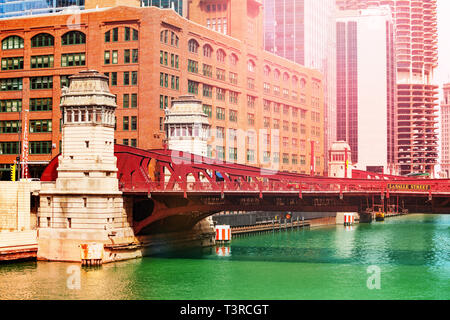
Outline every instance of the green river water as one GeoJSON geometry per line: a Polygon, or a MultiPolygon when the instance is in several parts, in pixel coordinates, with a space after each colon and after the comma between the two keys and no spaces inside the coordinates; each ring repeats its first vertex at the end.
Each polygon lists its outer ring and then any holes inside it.
{"type": "Polygon", "coordinates": [[[150,299],[154,300],[241,299],[245,300],[260,299],[278,300],[327,299],[450,299],[450,215],[410,215],[352,227],[334,226],[278,232],[247,236],[233,239],[228,254],[218,253],[215,247],[175,253],[167,255],[108,264],[96,269],[80,269],[77,264],[40,262],[28,262],[9,264],[0,264],[0,299],[150,299]]]}

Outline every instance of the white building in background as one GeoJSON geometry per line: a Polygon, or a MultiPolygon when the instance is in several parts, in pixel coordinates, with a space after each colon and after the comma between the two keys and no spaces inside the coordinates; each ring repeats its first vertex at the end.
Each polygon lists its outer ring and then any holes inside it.
{"type": "Polygon", "coordinates": [[[395,83],[396,85],[393,28],[393,21],[389,6],[360,10],[339,11],[337,20],[337,140],[347,142],[351,148],[352,154],[351,160],[359,170],[393,174],[394,162],[394,147],[395,83]]]}
{"type": "Polygon", "coordinates": [[[444,84],[443,89],[444,94],[443,99],[441,103],[441,119],[442,123],[441,138],[441,171],[440,178],[450,178],[450,83],[444,84]]]}
{"type": "MultiPolygon", "coordinates": [[[[336,26],[335,22],[336,8],[336,0],[264,0],[264,45],[266,50],[309,68],[317,69],[324,74],[325,95],[324,104],[325,108],[324,123],[324,150],[328,150],[333,142],[336,141],[336,26]]],[[[325,167],[327,167],[328,155],[325,151],[325,167]]]]}

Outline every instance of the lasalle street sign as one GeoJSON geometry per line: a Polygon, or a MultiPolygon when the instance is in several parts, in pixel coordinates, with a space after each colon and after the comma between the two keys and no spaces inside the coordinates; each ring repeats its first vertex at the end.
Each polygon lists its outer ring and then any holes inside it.
{"type": "Polygon", "coordinates": [[[429,191],[431,187],[430,185],[425,185],[407,184],[388,184],[387,187],[389,190],[404,191],[429,191]]]}

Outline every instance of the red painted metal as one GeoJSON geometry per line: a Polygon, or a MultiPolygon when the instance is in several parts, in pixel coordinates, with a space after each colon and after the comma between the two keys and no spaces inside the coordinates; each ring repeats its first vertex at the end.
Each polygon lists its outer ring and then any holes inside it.
{"type": "MultiPolygon", "coordinates": [[[[265,193],[274,194],[283,194],[296,193],[301,199],[306,193],[325,194],[333,193],[340,195],[347,193],[382,194],[388,197],[392,194],[450,194],[450,180],[419,179],[398,177],[382,175],[382,179],[370,179],[354,178],[350,179],[321,177],[269,170],[233,163],[227,163],[219,160],[167,149],[149,150],[148,151],[121,145],[115,145],[115,154],[117,158],[119,189],[125,193],[136,194],[183,194],[184,198],[189,194],[217,194],[221,195],[225,193],[248,194],[255,194],[262,198],[265,193]],[[389,189],[388,185],[393,183],[416,186],[423,186],[427,188],[408,190],[397,190],[389,189]],[[149,164],[153,160],[157,163],[149,173],[149,164]],[[168,176],[165,182],[164,172],[168,176]]],[[[41,181],[54,181],[57,176],[57,157],[50,162],[42,176],[41,181]]],[[[363,176],[362,172],[354,171],[358,177],[363,176]]]]}

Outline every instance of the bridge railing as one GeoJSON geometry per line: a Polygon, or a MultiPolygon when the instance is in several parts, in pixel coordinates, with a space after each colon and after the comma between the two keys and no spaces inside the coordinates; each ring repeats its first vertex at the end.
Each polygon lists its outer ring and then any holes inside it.
{"type": "Polygon", "coordinates": [[[256,181],[251,182],[235,181],[197,182],[137,182],[131,185],[129,184],[121,186],[121,190],[125,192],[151,192],[155,193],[162,192],[213,192],[217,193],[226,192],[296,192],[300,193],[305,192],[325,192],[334,193],[367,192],[394,193],[398,192],[421,193],[450,192],[450,183],[427,182],[423,181],[418,184],[416,180],[414,184],[403,183],[401,184],[393,184],[385,181],[369,180],[358,180],[344,179],[337,181],[334,179],[320,179],[316,181],[312,180],[303,182],[275,181],[262,182],[256,181]]]}

